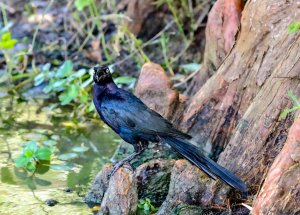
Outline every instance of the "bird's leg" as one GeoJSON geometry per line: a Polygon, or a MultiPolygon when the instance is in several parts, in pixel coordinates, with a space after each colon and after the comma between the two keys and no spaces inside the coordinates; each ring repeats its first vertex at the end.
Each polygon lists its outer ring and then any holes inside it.
{"type": "Polygon", "coordinates": [[[113,176],[117,170],[121,167],[126,163],[127,163],[131,166],[129,162],[135,158],[137,156],[142,153],[142,152],[145,148],[143,147],[142,142],[138,142],[138,144],[134,145],[134,153],[130,154],[129,156],[122,160],[117,162],[113,167],[113,168],[110,174],[109,173],[109,177],[113,176]]]}

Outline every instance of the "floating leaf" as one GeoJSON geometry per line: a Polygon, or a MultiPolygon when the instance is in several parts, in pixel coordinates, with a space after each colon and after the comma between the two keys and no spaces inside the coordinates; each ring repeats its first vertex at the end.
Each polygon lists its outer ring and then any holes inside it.
{"type": "Polygon", "coordinates": [[[62,154],[58,156],[58,159],[63,160],[70,160],[78,157],[79,156],[75,153],[64,153],[66,154],[62,154]]]}

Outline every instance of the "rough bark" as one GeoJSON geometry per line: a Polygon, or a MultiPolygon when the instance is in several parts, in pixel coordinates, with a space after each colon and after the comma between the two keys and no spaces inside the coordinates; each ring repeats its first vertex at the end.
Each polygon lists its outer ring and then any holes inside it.
{"type": "Polygon", "coordinates": [[[205,47],[204,58],[201,69],[192,81],[187,90],[187,94],[191,95],[195,94],[198,90],[217,70],[221,64],[224,60],[226,56],[232,48],[235,42],[236,34],[238,33],[240,22],[241,17],[241,13],[243,9],[243,0],[218,0],[214,5],[209,14],[206,28],[205,32],[206,36],[206,42],[205,47]]]}
{"type": "Polygon", "coordinates": [[[135,214],[137,207],[138,202],[137,187],[136,179],[132,171],[125,168],[120,168],[110,179],[108,187],[105,193],[101,203],[101,209],[97,215],[107,215],[112,214],[110,215],[127,214],[135,214]]]}
{"type": "Polygon", "coordinates": [[[285,143],[283,148],[273,163],[268,173],[262,188],[259,193],[254,202],[253,214],[300,214],[300,114],[297,118],[293,124],[289,131],[287,140],[285,143]]]}
{"type": "MultiPolygon", "coordinates": [[[[249,186],[251,194],[256,194],[263,182],[267,172],[278,154],[274,165],[280,166],[281,174],[276,166],[271,169],[264,185],[254,204],[254,212],[258,214],[267,214],[271,212],[275,214],[293,214],[299,210],[295,206],[299,201],[299,157],[297,153],[299,143],[296,137],[292,138],[298,128],[298,119],[288,133],[289,129],[293,122],[293,113],[284,119],[278,117],[285,107],[292,107],[292,101],[287,95],[290,90],[299,98],[300,94],[300,33],[288,34],[287,25],[300,19],[299,6],[296,1],[283,1],[271,0],[254,1],[248,0],[244,9],[241,24],[241,30],[235,43],[221,42],[225,54],[217,61],[210,61],[219,63],[217,71],[207,80],[194,96],[189,99],[180,95],[171,89],[172,85],[168,78],[159,66],[152,64],[147,64],[143,67],[136,92],[144,102],[174,122],[180,129],[189,133],[194,137],[192,142],[214,158],[222,165],[245,180],[249,186]],[[262,203],[269,195],[270,201],[262,203]],[[291,197],[293,201],[286,201],[291,197]],[[230,44],[234,45],[229,50],[230,44]],[[283,157],[289,156],[288,160],[283,157]],[[296,182],[291,181],[296,178],[296,182]]],[[[177,161],[172,170],[172,174],[167,197],[162,205],[158,214],[172,214],[187,206],[191,206],[190,214],[194,211],[201,212],[205,208],[212,211],[212,205],[219,207],[226,205],[229,197],[231,202],[238,203],[247,199],[233,192],[229,193],[230,188],[219,181],[213,181],[187,161],[177,161]]],[[[233,30],[229,36],[235,35],[233,30]]],[[[218,2],[230,2],[218,0],[218,2]]],[[[251,204],[250,198],[247,204],[251,204]]],[[[223,37],[228,34],[221,34],[223,37]]]]}

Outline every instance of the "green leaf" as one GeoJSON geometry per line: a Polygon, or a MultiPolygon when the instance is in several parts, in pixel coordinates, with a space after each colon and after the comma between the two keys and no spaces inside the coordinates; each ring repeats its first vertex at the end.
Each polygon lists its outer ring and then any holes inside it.
{"type": "Polygon", "coordinates": [[[63,91],[61,90],[65,89],[64,84],[66,83],[66,79],[58,79],[60,80],[55,80],[55,81],[52,85],[52,90],[57,91],[63,91]]]}
{"type": "Polygon", "coordinates": [[[77,0],[75,1],[75,5],[77,9],[77,10],[82,11],[83,9],[91,4],[93,0],[77,0]]]}
{"type": "Polygon", "coordinates": [[[143,205],[145,206],[143,207],[144,211],[149,211],[150,209],[149,205],[147,203],[143,205]]]}
{"type": "Polygon", "coordinates": [[[88,107],[87,112],[90,112],[94,110],[95,108],[94,104],[92,101],[88,107]]]}
{"type": "Polygon", "coordinates": [[[30,171],[28,172],[33,172],[36,168],[35,164],[32,162],[28,162],[26,166],[26,170],[30,171]]]}
{"type": "Polygon", "coordinates": [[[47,85],[47,86],[43,88],[43,92],[47,94],[51,92],[52,90],[52,85],[48,84],[50,85],[47,85]]]}
{"type": "Polygon", "coordinates": [[[89,148],[84,146],[77,146],[79,147],[74,147],[73,146],[72,151],[81,153],[85,152],[89,150],[89,148]]]}
{"type": "Polygon", "coordinates": [[[73,68],[73,64],[72,61],[68,60],[64,62],[63,65],[60,66],[55,75],[55,77],[59,78],[63,78],[66,77],[71,74],[73,68]]]}
{"type": "Polygon", "coordinates": [[[180,65],[181,68],[187,72],[193,72],[197,71],[201,68],[201,64],[193,63],[188,64],[180,65]]]}
{"type": "Polygon", "coordinates": [[[25,150],[24,153],[25,156],[30,159],[31,158],[33,158],[34,153],[33,152],[29,150],[25,150]]]}
{"type": "Polygon", "coordinates": [[[67,91],[63,92],[59,97],[60,102],[61,100],[61,105],[65,105],[69,104],[72,100],[76,98],[79,92],[79,86],[74,85],[70,85],[69,87],[68,85],[67,91]]]}
{"type": "Polygon", "coordinates": [[[11,34],[10,32],[6,32],[2,34],[0,42],[0,48],[5,49],[10,49],[14,48],[14,47],[17,42],[17,40],[13,39],[11,39],[11,34]]]}
{"type": "Polygon", "coordinates": [[[73,79],[79,78],[86,74],[86,70],[85,69],[81,69],[76,72],[72,74],[71,75],[68,79],[69,82],[75,80],[73,79]]]}
{"type": "Polygon", "coordinates": [[[24,150],[25,151],[29,151],[33,153],[34,155],[38,149],[37,143],[35,141],[31,141],[27,143],[26,142],[26,146],[24,150]]]}
{"type": "Polygon", "coordinates": [[[1,41],[9,41],[11,38],[11,33],[10,32],[6,32],[2,34],[1,41]]]}
{"type": "Polygon", "coordinates": [[[288,26],[288,32],[291,33],[297,33],[299,31],[300,27],[300,22],[295,22],[297,23],[293,23],[288,26]]]}
{"type": "Polygon", "coordinates": [[[63,160],[70,160],[78,157],[79,156],[75,153],[64,153],[66,154],[62,154],[58,156],[58,159],[63,160]]]}
{"type": "Polygon", "coordinates": [[[20,155],[16,160],[15,163],[16,167],[24,167],[26,166],[29,161],[30,163],[30,158],[29,158],[24,155],[20,155]]]}
{"type": "Polygon", "coordinates": [[[35,155],[35,157],[39,160],[50,160],[51,155],[52,153],[50,149],[48,148],[40,148],[42,149],[38,149],[35,155]]]}
{"type": "Polygon", "coordinates": [[[293,101],[297,106],[300,106],[300,103],[298,99],[293,93],[294,92],[290,91],[289,90],[288,95],[293,101]]]}
{"type": "Polygon", "coordinates": [[[34,86],[37,86],[44,82],[45,76],[45,74],[43,73],[38,74],[36,77],[35,75],[34,82],[34,86]]]}
{"type": "Polygon", "coordinates": [[[48,72],[51,66],[51,64],[49,63],[45,63],[47,64],[43,65],[42,70],[44,72],[48,72]]]}
{"type": "Polygon", "coordinates": [[[129,76],[123,76],[119,77],[115,79],[114,80],[115,83],[118,84],[124,84],[129,85],[135,82],[136,80],[136,78],[129,76]]]}

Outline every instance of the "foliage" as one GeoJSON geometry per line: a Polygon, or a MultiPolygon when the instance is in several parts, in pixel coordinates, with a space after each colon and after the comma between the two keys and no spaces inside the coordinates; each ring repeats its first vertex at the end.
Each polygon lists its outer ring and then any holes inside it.
{"type": "Polygon", "coordinates": [[[295,111],[300,110],[300,102],[296,96],[295,96],[291,90],[290,92],[289,90],[288,95],[293,102],[294,102],[295,106],[291,107],[293,108],[288,108],[283,111],[280,115],[280,118],[286,118],[288,114],[295,111]]]}
{"type": "Polygon", "coordinates": [[[154,213],[158,211],[158,208],[157,208],[151,204],[151,202],[149,198],[144,199],[146,200],[139,200],[138,205],[138,214],[141,215],[149,215],[154,213]]]}
{"type": "Polygon", "coordinates": [[[37,168],[39,164],[41,164],[42,161],[50,161],[51,155],[52,153],[50,149],[46,147],[40,148],[35,141],[31,141],[27,143],[26,143],[24,148],[20,156],[16,159],[15,164],[18,167],[25,168],[27,171],[32,172],[36,171],[37,168]]]}
{"type": "Polygon", "coordinates": [[[1,35],[0,46],[1,49],[9,49],[7,50],[14,48],[14,47],[17,42],[17,40],[16,39],[12,39],[11,37],[11,33],[10,32],[6,32],[1,35]]]}
{"type": "Polygon", "coordinates": [[[300,22],[296,22],[291,24],[288,26],[288,32],[291,33],[297,33],[300,29],[300,22]]]}
{"type": "Polygon", "coordinates": [[[92,5],[93,0],[77,0],[75,1],[75,5],[77,9],[77,10],[81,11],[86,7],[92,5]]]}

